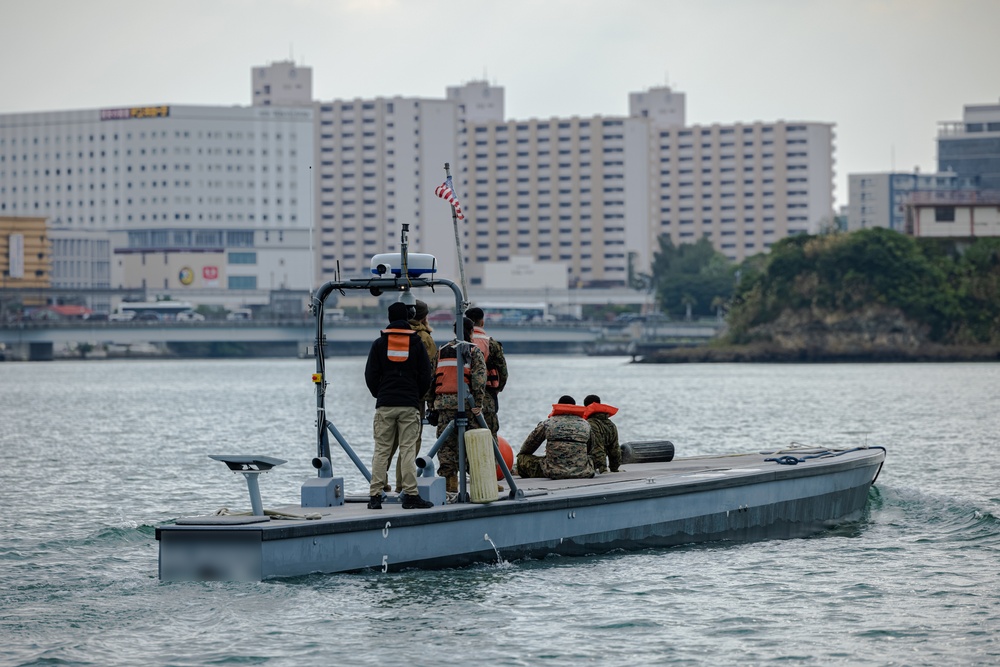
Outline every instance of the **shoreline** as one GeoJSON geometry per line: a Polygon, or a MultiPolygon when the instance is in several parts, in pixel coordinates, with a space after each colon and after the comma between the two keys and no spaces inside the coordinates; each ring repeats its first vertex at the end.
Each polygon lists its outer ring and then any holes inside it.
{"type": "Polygon", "coordinates": [[[915,348],[834,349],[824,348],[788,348],[769,343],[757,343],[744,345],[713,345],[665,350],[637,359],[633,363],[863,363],[954,362],[1000,362],[1000,347],[990,346],[967,346],[925,345],[915,348]]]}

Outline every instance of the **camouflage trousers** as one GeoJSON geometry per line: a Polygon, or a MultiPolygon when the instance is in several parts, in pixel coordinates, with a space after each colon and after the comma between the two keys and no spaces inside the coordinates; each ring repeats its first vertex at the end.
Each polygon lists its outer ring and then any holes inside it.
{"type": "MultiPolygon", "coordinates": [[[[498,419],[496,413],[492,412],[487,412],[483,410],[482,415],[487,426],[493,435],[495,440],[497,436],[499,425],[498,419]]],[[[478,424],[476,424],[477,428],[478,424]]]]}
{"type": "Polygon", "coordinates": [[[497,398],[489,391],[485,391],[482,414],[488,427],[496,440],[499,428],[499,423],[497,415],[497,398]]]}
{"type": "Polygon", "coordinates": [[[591,459],[596,472],[599,473],[605,473],[608,471],[607,456],[603,443],[599,442],[590,442],[588,445],[588,453],[591,459]]]}
{"type": "Polygon", "coordinates": [[[546,477],[542,469],[542,463],[545,457],[519,453],[516,457],[516,471],[519,476],[523,478],[537,478],[546,477]]]}
{"type": "MultiPolygon", "coordinates": [[[[439,464],[438,474],[444,478],[458,474],[458,458],[457,429],[454,429],[450,435],[442,444],[437,453],[439,464]]],[[[436,428],[436,434],[439,439],[446,427],[455,419],[456,410],[438,409],[438,424],[436,428]]]]}

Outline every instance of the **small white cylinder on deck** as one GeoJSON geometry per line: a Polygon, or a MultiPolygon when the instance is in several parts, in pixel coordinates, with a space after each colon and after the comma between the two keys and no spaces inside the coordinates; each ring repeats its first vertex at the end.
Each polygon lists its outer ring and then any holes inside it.
{"type": "Polygon", "coordinates": [[[465,437],[466,451],[470,474],[470,498],[472,503],[488,503],[496,501],[498,497],[498,492],[496,480],[496,464],[494,455],[492,434],[490,429],[481,429],[466,430],[465,437]]]}

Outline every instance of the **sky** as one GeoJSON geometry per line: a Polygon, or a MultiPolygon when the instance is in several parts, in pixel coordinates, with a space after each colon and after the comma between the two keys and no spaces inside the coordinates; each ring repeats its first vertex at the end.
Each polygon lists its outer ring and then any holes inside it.
{"type": "Polygon", "coordinates": [[[935,172],[938,122],[961,120],[964,105],[1000,103],[1000,53],[996,46],[1000,0],[419,0],[0,0],[0,113],[135,106],[159,104],[251,105],[251,68],[287,59],[312,68],[314,100],[407,96],[443,98],[447,86],[483,79],[504,87],[508,119],[628,114],[628,93],[665,85],[686,94],[688,124],[791,120],[835,124],[835,205],[846,205],[848,173],[922,170],[935,172]]]}

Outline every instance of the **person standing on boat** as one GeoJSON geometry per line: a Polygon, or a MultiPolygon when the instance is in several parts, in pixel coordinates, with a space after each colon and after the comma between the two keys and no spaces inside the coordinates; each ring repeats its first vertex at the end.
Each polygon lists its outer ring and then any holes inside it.
{"type": "Polygon", "coordinates": [[[497,413],[499,408],[498,393],[502,392],[507,382],[508,374],[506,362],[501,343],[490,336],[484,331],[485,315],[483,309],[476,307],[466,310],[466,315],[474,324],[472,341],[480,350],[483,354],[486,362],[487,374],[485,401],[483,405],[483,416],[495,440],[498,435],[499,425],[497,413]]]}
{"type": "MultiPolygon", "coordinates": [[[[436,364],[438,352],[437,345],[432,336],[433,329],[429,325],[427,318],[429,310],[428,305],[418,298],[415,302],[414,316],[409,320],[409,324],[424,345],[432,367],[436,364]]],[[[395,489],[396,494],[401,493],[403,488],[402,479],[402,464],[397,460],[395,476],[396,480],[395,489]]],[[[418,434],[415,450],[415,456],[419,454],[422,442],[422,423],[421,430],[418,434]]],[[[421,399],[421,420],[431,406],[421,399]]],[[[398,448],[398,443],[394,443],[388,459],[387,467],[390,463],[398,448]]],[[[384,490],[388,492],[390,488],[387,478],[384,490]]]]}
{"type": "Polygon", "coordinates": [[[584,398],[584,405],[587,409],[584,417],[590,425],[590,437],[588,445],[588,452],[597,473],[607,473],[610,466],[610,472],[619,472],[621,460],[621,451],[617,427],[609,418],[618,412],[618,408],[608,405],[602,404],[599,396],[592,394],[584,398]]]}
{"type": "MultiPolygon", "coordinates": [[[[464,340],[455,339],[440,348],[437,361],[433,371],[433,381],[428,398],[433,404],[436,415],[437,437],[441,435],[449,423],[455,419],[458,410],[457,395],[459,369],[465,364],[464,381],[468,387],[467,395],[474,400],[473,416],[481,414],[485,398],[485,388],[487,376],[486,363],[482,353],[472,342],[473,322],[466,316],[463,320],[464,340]]],[[[456,429],[438,450],[439,474],[446,479],[446,492],[458,493],[458,443],[456,429]]]]}
{"type": "Polygon", "coordinates": [[[575,404],[575,400],[570,396],[564,394],[552,408],[549,418],[539,423],[523,442],[516,458],[517,474],[523,478],[534,477],[547,477],[552,479],[591,478],[596,474],[587,449],[590,433],[590,426],[584,416],[586,408],[575,404]],[[544,456],[533,455],[544,441],[546,449],[544,456]]]}
{"type": "Polygon", "coordinates": [[[403,509],[432,508],[434,504],[421,498],[416,484],[416,444],[420,436],[422,399],[431,382],[431,365],[425,347],[408,323],[411,307],[398,301],[388,307],[389,325],[372,344],[365,368],[365,382],[376,402],[374,425],[375,449],[372,462],[369,509],[380,509],[390,456],[394,443],[399,443],[399,466],[402,470],[403,509]]]}

